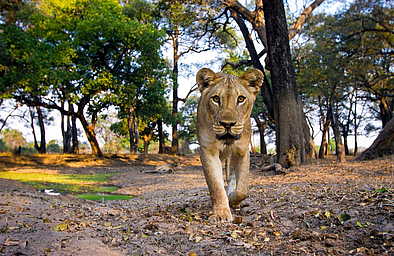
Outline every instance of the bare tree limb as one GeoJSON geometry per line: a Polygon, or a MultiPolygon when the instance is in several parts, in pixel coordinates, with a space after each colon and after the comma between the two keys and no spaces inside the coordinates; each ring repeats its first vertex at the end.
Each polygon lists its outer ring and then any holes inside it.
{"type": "Polygon", "coordinates": [[[315,1],[305,8],[296,21],[290,26],[289,31],[289,40],[290,40],[296,36],[300,31],[302,27],[306,22],[307,20],[311,15],[314,9],[315,9],[325,1],[323,0],[315,0],[315,1]]]}
{"type": "Polygon", "coordinates": [[[17,110],[19,106],[17,104],[13,109],[6,117],[4,120],[0,120],[3,122],[0,128],[0,132],[2,131],[6,124],[8,119],[12,116],[13,112],[17,110]]]}
{"type": "Polygon", "coordinates": [[[192,93],[198,89],[197,84],[198,83],[195,83],[192,88],[191,88],[187,94],[184,98],[179,98],[179,101],[181,101],[185,103],[188,98],[192,93]]]}

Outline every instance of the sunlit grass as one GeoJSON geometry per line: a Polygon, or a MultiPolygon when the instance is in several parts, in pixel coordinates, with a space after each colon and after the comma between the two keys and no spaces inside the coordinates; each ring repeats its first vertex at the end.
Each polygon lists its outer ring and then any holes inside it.
{"type": "Polygon", "coordinates": [[[29,184],[38,189],[53,189],[60,192],[69,193],[103,192],[115,192],[118,188],[114,186],[106,186],[102,184],[106,182],[116,173],[104,174],[57,174],[34,172],[30,173],[26,172],[23,173],[14,171],[10,171],[6,172],[0,172],[0,178],[14,180],[29,184]]]}
{"type": "Polygon", "coordinates": [[[97,194],[88,193],[84,194],[81,194],[77,195],[77,197],[82,199],[98,201],[115,200],[127,200],[133,198],[133,196],[128,195],[124,195],[106,194],[97,194]]]}

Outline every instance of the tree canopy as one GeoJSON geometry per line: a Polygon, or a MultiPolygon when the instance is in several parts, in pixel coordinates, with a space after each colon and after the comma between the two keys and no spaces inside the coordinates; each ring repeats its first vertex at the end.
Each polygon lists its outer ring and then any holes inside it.
{"type": "MultiPolygon", "coordinates": [[[[315,148],[311,142],[317,134],[322,134],[318,155],[323,158],[328,150],[331,128],[338,160],[351,153],[349,140],[354,137],[356,142],[353,153],[357,154],[357,137],[386,126],[393,117],[394,108],[393,61],[393,4],[385,0],[356,0],[335,12],[327,12],[319,6],[331,4],[323,0],[306,1],[304,8],[293,14],[285,0],[244,2],[238,1],[153,1],[139,0],[125,1],[109,0],[27,1],[19,0],[0,4],[0,105],[13,100],[16,105],[1,119],[2,131],[8,121],[16,116],[15,111],[22,105],[28,107],[31,118],[17,117],[28,122],[34,136],[35,149],[42,153],[46,151],[46,127],[51,124],[47,122],[55,112],[61,114],[61,136],[56,141],[63,141],[63,151],[77,153],[82,128],[94,154],[102,156],[103,132],[120,140],[109,139],[105,149],[112,148],[110,141],[118,141],[132,153],[145,152],[158,140],[160,152],[164,153],[165,143],[171,141],[172,153],[179,153],[179,142],[196,143],[195,110],[198,98],[193,89],[193,82],[187,86],[179,83],[180,69],[183,76],[194,77],[189,66],[184,64],[185,56],[191,55],[203,59],[205,52],[214,50],[219,55],[218,62],[224,72],[235,74],[250,67],[260,69],[265,75],[263,91],[258,97],[252,116],[260,141],[260,151],[267,153],[266,136],[275,136],[277,159],[283,165],[300,164],[314,156],[315,148]],[[179,97],[179,91],[190,89],[185,98],[179,97]],[[111,124],[102,118],[110,116],[111,124]],[[289,162],[291,152],[295,161],[289,162]],[[168,126],[173,130],[168,137],[168,126]],[[314,131],[317,125],[321,131],[314,131]]],[[[52,141],[50,145],[52,151],[58,145],[52,141]]]]}

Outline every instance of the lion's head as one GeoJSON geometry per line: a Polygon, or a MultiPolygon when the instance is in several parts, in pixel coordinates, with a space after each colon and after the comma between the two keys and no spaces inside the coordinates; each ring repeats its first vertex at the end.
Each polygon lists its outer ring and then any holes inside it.
{"type": "Polygon", "coordinates": [[[239,139],[244,130],[246,122],[249,122],[252,109],[256,96],[262,85],[263,75],[261,71],[254,69],[247,71],[239,77],[222,73],[216,73],[206,67],[197,72],[196,79],[201,95],[200,103],[204,108],[205,113],[198,113],[204,115],[208,125],[212,126],[212,129],[216,135],[217,139],[230,143],[235,140],[239,139]]]}

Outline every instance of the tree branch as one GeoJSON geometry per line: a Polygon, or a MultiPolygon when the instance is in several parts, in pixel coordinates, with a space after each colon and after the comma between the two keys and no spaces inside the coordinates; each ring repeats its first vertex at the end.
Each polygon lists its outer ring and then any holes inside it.
{"type": "Polygon", "coordinates": [[[306,22],[307,20],[311,15],[314,9],[315,9],[325,1],[323,0],[315,0],[315,1],[305,8],[296,21],[290,26],[289,31],[289,40],[290,40],[296,36],[300,31],[302,27],[306,22]]]}
{"type": "Polygon", "coordinates": [[[192,93],[198,89],[197,83],[195,83],[192,88],[191,88],[187,94],[184,98],[179,98],[179,101],[181,101],[185,103],[188,98],[192,93]]]}

